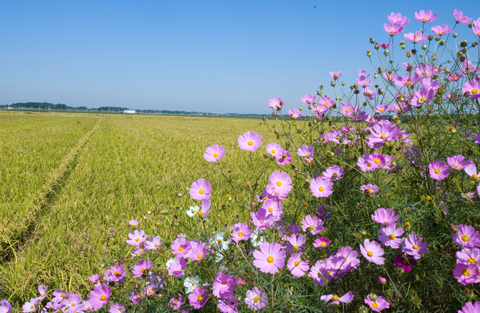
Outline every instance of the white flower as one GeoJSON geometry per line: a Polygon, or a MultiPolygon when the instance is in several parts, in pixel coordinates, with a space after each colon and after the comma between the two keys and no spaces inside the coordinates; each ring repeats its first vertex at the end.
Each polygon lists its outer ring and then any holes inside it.
{"type": "Polygon", "coordinates": [[[200,207],[198,206],[190,206],[190,209],[186,211],[187,215],[190,217],[191,217],[195,216],[200,209],[200,207]]]}
{"type": "Polygon", "coordinates": [[[223,254],[218,251],[217,251],[215,255],[215,261],[218,262],[222,261],[224,257],[223,254]]]}
{"type": "Polygon", "coordinates": [[[255,247],[257,247],[260,245],[265,241],[264,237],[261,236],[262,232],[262,231],[257,229],[251,234],[250,241],[253,243],[251,244],[255,247]]]}
{"type": "Polygon", "coordinates": [[[210,239],[210,244],[216,248],[219,249],[224,250],[228,250],[231,241],[228,237],[226,241],[224,238],[224,232],[222,231],[217,231],[215,235],[210,239]]]}
{"type": "Polygon", "coordinates": [[[199,287],[200,277],[198,276],[194,277],[189,277],[185,278],[184,285],[184,286],[186,289],[186,293],[188,294],[193,292],[195,288],[199,287]]]}

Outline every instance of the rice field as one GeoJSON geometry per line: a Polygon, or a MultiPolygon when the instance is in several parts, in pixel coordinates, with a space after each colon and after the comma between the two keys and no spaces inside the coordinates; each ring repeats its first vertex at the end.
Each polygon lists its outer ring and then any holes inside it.
{"type": "MultiPolygon", "coordinates": [[[[178,116],[106,115],[8,112],[0,115],[2,139],[1,189],[2,193],[1,215],[2,239],[12,251],[0,267],[0,295],[18,306],[35,295],[37,286],[43,283],[49,289],[61,288],[82,293],[90,289],[89,276],[100,271],[119,256],[130,257],[131,249],[124,243],[129,231],[127,222],[131,219],[139,220],[141,228],[151,235],[160,235],[166,242],[178,233],[172,229],[188,225],[188,217],[183,210],[192,204],[187,188],[197,178],[207,178],[214,188],[211,200],[215,213],[210,220],[219,229],[237,220],[239,214],[247,214],[235,205],[236,190],[250,188],[239,183],[246,181],[254,183],[256,177],[245,177],[245,167],[252,166],[270,173],[276,164],[263,158],[264,148],[256,152],[253,159],[237,145],[238,136],[246,131],[256,131],[262,135],[264,144],[275,140],[275,135],[266,127],[261,119],[252,119],[178,116]],[[203,157],[204,149],[213,144],[222,144],[228,152],[221,165],[206,162],[203,157]],[[226,183],[224,173],[232,177],[231,183],[226,183]],[[7,134],[13,134],[9,140],[7,134]]],[[[264,185],[269,176],[260,178],[259,184],[264,185]]]]}

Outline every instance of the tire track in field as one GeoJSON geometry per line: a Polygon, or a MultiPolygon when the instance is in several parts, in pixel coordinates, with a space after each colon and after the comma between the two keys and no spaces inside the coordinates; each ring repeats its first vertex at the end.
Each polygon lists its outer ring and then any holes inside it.
{"type": "Polygon", "coordinates": [[[69,177],[77,165],[77,159],[88,140],[98,127],[103,119],[101,116],[97,123],[93,126],[91,130],[80,139],[75,147],[72,148],[64,158],[58,167],[48,174],[48,179],[34,198],[29,210],[30,216],[24,228],[12,242],[0,242],[0,269],[7,263],[13,261],[16,257],[16,253],[32,236],[35,232],[36,228],[36,222],[47,208],[51,206],[55,201],[69,177]]]}

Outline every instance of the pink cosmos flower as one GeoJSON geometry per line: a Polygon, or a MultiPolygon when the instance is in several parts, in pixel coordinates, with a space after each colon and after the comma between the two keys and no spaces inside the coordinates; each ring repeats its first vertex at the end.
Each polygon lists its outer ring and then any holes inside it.
{"type": "Polygon", "coordinates": [[[139,231],[135,229],[133,234],[129,233],[128,236],[130,239],[131,240],[126,240],[126,243],[130,244],[130,245],[138,247],[138,245],[139,247],[142,243],[143,245],[148,237],[143,230],[139,231]]]}
{"type": "Polygon", "coordinates": [[[287,266],[293,276],[297,278],[304,276],[305,274],[309,269],[309,261],[304,261],[301,259],[302,253],[295,253],[293,254],[292,254],[287,263],[287,266]]]}
{"type": "Polygon", "coordinates": [[[131,220],[129,220],[129,225],[133,227],[137,226],[138,225],[138,221],[133,219],[131,220]]]}
{"type": "Polygon", "coordinates": [[[473,303],[471,302],[466,303],[458,313],[479,313],[480,311],[480,301],[476,301],[475,304],[471,304],[473,303]]]}
{"type": "Polygon", "coordinates": [[[133,273],[133,277],[137,278],[142,277],[143,273],[148,270],[152,268],[153,264],[147,259],[145,260],[140,260],[138,264],[134,265],[132,272],[133,273]]]}
{"type": "Polygon", "coordinates": [[[285,102],[283,102],[283,99],[278,97],[274,97],[270,99],[269,98],[268,104],[270,108],[277,110],[281,110],[281,109],[285,104],[285,102]]]}
{"type": "Polygon", "coordinates": [[[395,255],[393,266],[401,268],[404,272],[409,272],[412,270],[412,266],[416,265],[416,260],[412,257],[409,255],[404,256],[402,253],[395,255]]]}
{"type": "Polygon", "coordinates": [[[125,311],[125,306],[121,303],[117,303],[109,307],[109,313],[124,313],[125,311]]]}
{"type": "Polygon", "coordinates": [[[313,195],[314,196],[318,198],[321,197],[329,197],[333,192],[333,186],[332,182],[328,179],[322,177],[318,177],[316,178],[311,180],[310,185],[310,189],[313,195]]]}
{"type": "Polygon", "coordinates": [[[370,241],[369,239],[365,239],[364,244],[364,246],[360,245],[360,249],[363,256],[369,261],[378,265],[380,265],[384,264],[385,260],[385,258],[381,257],[384,253],[384,251],[379,244],[375,241],[370,241]]]}
{"type": "Polygon", "coordinates": [[[163,242],[160,237],[161,236],[155,236],[157,237],[151,236],[149,242],[147,239],[145,249],[151,250],[155,250],[159,248],[163,242]]]}
{"type": "Polygon", "coordinates": [[[326,168],[326,170],[322,173],[323,177],[328,179],[331,181],[336,181],[342,178],[343,174],[343,168],[337,165],[333,165],[333,166],[326,168]]]}
{"type": "Polygon", "coordinates": [[[374,171],[375,169],[375,167],[368,161],[370,156],[370,154],[364,154],[363,157],[359,157],[357,162],[357,166],[359,166],[360,170],[364,171],[362,172],[370,171],[374,171]]]}
{"type": "Polygon", "coordinates": [[[316,98],[317,97],[311,94],[307,95],[308,94],[304,95],[301,99],[302,102],[307,104],[311,104],[314,100],[315,101],[316,98]]]}
{"type": "Polygon", "coordinates": [[[61,303],[65,306],[62,310],[67,313],[73,312],[72,313],[83,309],[82,301],[83,303],[83,301],[80,295],[74,293],[70,293],[68,299],[64,299],[61,303]]]}
{"type": "Polygon", "coordinates": [[[387,281],[387,279],[381,276],[379,276],[379,282],[383,285],[385,285],[387,281]]]}
{"type": "Polygon", "coordinates": [[[308,229],[310,231],[312,235],[316,235],[320,233],[324,230],[323,223],[324,225],[323,221],[316,216],[307,215],[302,221],[302,229],[305,233],[308,229]]]}
{"type": "Polygon", "coordinates": [[[211,201],[207,199],[203,199],[201,203],[201,208],[197,213],[200,217],[205,218],[211,213],[210,207],[211,205],[211,201]]]}
{"type": "Polygon", "coordinates": [[[403,242],[403,238],[399,237],[403,235],[404,231],[402,228],[397,228],[393,225],[385,227],[381,227],[380,230],[381,235],[378,236],[378,240],[384,244],[385,246],[389,246],[394,249],[398,249],[400,244],[403,242]]]}
{"type": "Polygon", "coordinates": [[[470,81],[465,83],[464,84],[462,87],[462,93],[464,93],[469,92],[471,100],[472,99],[476,99],[480,98],[480,82],[478,82],[478,81],[474,79],[470,81]]]}
{"type": "Polygon", "coordinates": [[[168,303],[168,306],[172,308],[174,310],[179,310],[183,303],[184,299],[182,295],[178,293],[174,294],[172,294],[168,303]]]}
{"type": "Polygon", "coordinates": [[[423,238],[419,237],[415,234],[414,233],[410,233],[408,237],[404,238],[404,244],[402,247],[402,252],[403,252],[415,258],[416,259],[420,259],[422,253],[424,254],[428,253],[427,244],[426,242],[423,242],[423,238]]]}
{"type": "Polygon", "coordinates": [[[266,152],[271,155],[275,157],[283,152],[283,148],[278,144],[274,142],[270,143],[266,146],[266,152]]]}
{"type": "Polygon", "coordinates": [[[394,125],[389,122],[383,122],[381,123],[377,123],[371,128],[370,129],[371,134],[369,135],[368,140],[372,143],[383,143],[387,141],[393,141],[397,140],[399,135],[400,129],[400,127],[394,125]]]}
{"type": "Polygon", "coordinates": [[[280,229],[280,233],[282,237],[283,240],[290,240],[290,239],[294,234],[295,236],[299,234],[300,227],[299,226],[295,224],[291,224],[282,229],[280,229]]]}
{"type": "Polygon", "coordinates": [[[225,298],[218,301],[217,306],[220,312],[221,313],[238,313],[238,309],[237,308],[238,304],[238,300],[235,296],[231,295],[230,296],[226,296],[225,298]]]}
{"type": "Polygon", "coordinates": [[[101,286],[96,286],[93,291],[90,292],[89,297],[89,301],[94,309],[97,310],[99,309],[108,302],[110,296],[111,296],[112,292],[111,288],[106,285],[99,285],[101,286]]]}
{"type": "Polygon", "coordinates": [[[388,26],[385,22],[384,27],[385,31],[391,36],[397,35],[403,31],[403,25],[402,25],[399,23],[395,24],[391,22],[390,22],[388,26]]]}
{"type": "Polygon", "coordinates": [[[376,113],[380,114],[385,112],[388,108],[388,105],[380,104],[381,105],[377,105],[374,109],[375,113],[376,113]]]}
{"type": "Polygon", "coordinates": [[[194,289],[193,293],[190,294],[188,298],[189,300],[190,305],[192,305],[195,309],[199,309],[203,307],[207,301],[209,297],[208,292],[204,289],[200,287],[198,287],[194,289]]]}
{"type": "Polygon", "coordinates": [[[274,216],[270,214],[268,214],[268,211],[264,208],[259,208],[257,212],[251,212],[251,218],[253,223],[257,228],[258,229],[264,229],[268,228],[272,226],[274,222],[274,216]]]}
{"type": "Polygon", "coordinates": [[[93,283],[95,283],[99,280],[100,276],[99,274],[95,274],[91,276],[90,275],[89,280],[93,283]]]}
{"type": "Polygon", "coordinates": [[[370,155],[367,161],[368,164],[371,164],[371,167],[374,169],[384,168],[386,161],[385,156],[382,156],[384,155],[377,153],[375,153],[370,155]]]}
{"type": "Polygon", "coordinates": [[[465,161],[466,165],[464,169],[465,173],[469,175],[475,181],[479,179],[479,174],[476,167],[475,163],[471,161],[465,161]]]}
{"type": "Polygon", "coordinates": [[[276,274],[281,267],[282,269],[285,264],[286,252],[282,250],[280,244],[276,243],[272,243],[264,242],[259,247],[260,251],[254,249],[253,256],[256,259],[252,262],[254,266],[260,269],[261,272],[265,273],[276,274]]]}
{"type": "Polygon", "coordinates": [[[452,27],[448,27],[447,25],[442,25],[440,26],[436,26],[431,28],[432,31],[436,34],[440,36],[446,35],[452,32],[452,27]]]}
{"type": "Polygon", "coordinates": [[[236,223],[234,226],[234,230],[232,234],[231,233],[232,240],[238,243],[240,241],[247,241],[250,237],[253,232],[252,231],[248,225],[244,223],[236,223]]]}
{"type": "Polygon", "coordinates": [[[366,299],[364,299],[364,303],[370,306],[370,309],[375,312],[381,312],[382,310],[390,308],[390,306],[389,302],[385,298],[381,296],[377,296],[375,301],[371,300],[369,295],[368,294],[366,299]]]}
{"type": "Polygon", "coordinates": [[[463,251],[457,251],[456,254],[456,262],[468,265],[472,265],[477,264],[475,265],[480,266],[480,250],[476,248],[471,249],[467,248],[465,248],[461,250],[463,251]]]}
{"type": "Polygon", "coordinates": [[[383,74],[383,78],[389,82],[389,83],[393,84],[396,80],[397,76],[392,72],[393,73],[384,72],[383,74]]]}
{"type": "Polygon", "coordinates": [[[395,24],[399,24],[403,26],[409,23],[410,20],[406,17],[404,16],[402,17],[400,13],[395,14],[395,13],[392,12],[388,17],[387,15],[388,20],[392,23],[395,24]]]}
{"type": "Polygon", "coordinates": [[[315,264],[315,265],[311,267],[310,272],[307,276],[312,278],[315,285],[321,285],[321,286],[325,285],[326,281],[328,280],[327,275],[326,265],[326,261],[322,260],[318,260],[315,264]]]}
{"type": "Polygon", "coordinates": [[[224,157],[226,152],[223,146],[216,145],[212,145],[205,150],[204,157],[208,162],[219,162],[220,159],[224,157]]]}
{"type": "Polygon", "coordinates": [[[318,112],[321,113],[328,111],[328,109],[332,107],[335,102],[336,101],[328,96],[321,96],[323,97],[319,98],[318,105],[318,112]]]}
{"type": "Polygon", "coordinates": [[[461,170],[466,169],[464,168],[470,164],[467,162],[465,162],[465,157],[462,155],[452,155],[452,156],[447,158],[447,162],[449,166],[453,169],[457,170],[461,170]]]}
{"type": "Polygon", "coordinates": [[[263,201],[262,209],[263,207],[266,211],[267,209],[267,216],[269,215],[273,215],[274,217],[274,221],[279,221],[283,215],[283,205],[278,201],[272,200],[274,199],[270,199],[264,202],[263,201]]]}
{"type": "Polygon", "coordinates": [[[211,189],[212,191],[211,185],[207,180],[201,179],[197,180],[191,184],[189,192],[191,197],[195,200],[198,200],[209,199],[211,195],[211,189]]]}
{"type": "Polygon", "coordinates": [[[288,194],[291,191],[292,187],[292,181],[290,177],[289,177],[287,173],[278,171],[274,171],[269,178],[269,185],[273,192],[280,193],[284,193],[288,194]]]}
{"type": "Polygon", "coordinates": [[[277,164],[282,165],[288,165],[292,160],[291,153],[285,150],[281,152],[281,153],[276,155],[276,158],[277,164]]]}
{"type": "Polygon", "coordinates": [[[0,313],[11,313],[13,309],[10,303],[6,300],[2,300],[1,302],[0,300],[0,313]]]}
{"type": "Polygon", "coordinates": [[[175,239],[171,246],[172,252],[172,254],[180,256],[184,256],[188,254],[190,250],[190,242],[185,239],[185,238],[182,237],[175,239]]]}
{"type": "Polygon", "coordinates": [[[34,299],[31,299],[31,300],[25,303],[22,308],[23,310],[23,312],[35,312],[37,308],[36,307],[34,301],[31,301],[34,299]]]}
{"type": "Polygon", "coordinates": [[[304,245],[306,241],[306,237],[304,235],[300,234],[297,236],[293,235],[290,237],[289,242],[286,248],[288,253],[294,253],[301,252],[306,248],[302,245],[304,245]]]}
{"type": "Polygon", "coordinates": [[[182,256],[178,256],[178,255],[171,261],[167,262],[167,266],[169,275],[175,276],[177,278],[183,277],[184,275],[184,271],[186,267],[186,263],[184,257],[182,256]]]}
{"type": "Polygon", "coordinates": [[[330,77],[335,80],[339,79],[342,75],[342,72],[338,71],[337,72],[331,71],[333,72],[329,72],[330,77]]]}
{"type": "Polygon", "coordinates": [[[412,74],[409,72],[407,72],[404,77],[398,76],[396,77],[395,84],[396,84],[401,87],[411,87],[421,81],[421,77],[420,76],[416,74],[412,77],[412,74]]]}
{"type": "Polygon", "coordinates": [[[378,43],[378,45],[384,49],[388,48],[389,47],[393,45],[390,43],[378,43]]]}
{"type": "Polygon", "coordinates": [[[445,179],[449,175],[450,171],[450,169],[446,163],[442,161],[437,161],[437,160],[433,162],[428,166],[429,169],[430,177],[438,181],[445,179]]]}
{"type": "Polygon", "coordinates": [[[464,285],[472,284],[480,282],[480,278],[479,267],[474,265],[468,264],[470,265],[459,263],[458,263],[453,271],[454,276],[457,280],[460,283],[464,285]]]}
{"type": "Polygon", "coordinates": [[[425,13],[425,11],[421,9],[419,13],[415,12],[415,19],[416,19],[421,22],[425,23],[426,22],[431,22],[435,20],[437,15],[438,14],[432,14],[432,11],[430,10],[425,13]]]}
{"type": "Polygon", "coordinates": [[[474,227],[467,225],[458,225],[458,227],[459,231],[455,234],[452,235],[453,239],[454,240],[456,244],[462,248],[476,248],[480,246],[480,235],[478,231],[476,231],[474,227]]]}
{"type": "Polygon", "coordinates": [[[480,36],[480,18],[476,20],[473,24],[472,30],[475,35],[480,36]]]}
{"type": "Polygon", "coordinates": [[[238,139],[238,143],[240,147],[240,149],[245,150],[252,152],[256,151],[262,144],[262,140],[261,142],[262,137],[254,131],[250,132],[246,132],[239,137],[238,139]]]}
{"type": "Polygon", "coordinates": [[[300,118],[302,116],[301,111],[295,108],[290,110],[289,109],[288,114],[289,116],[294,119],[300,118]]]}
{"type": "Polygon", "coordinates": [[[318,238],[314,241],[313,246],[316,248],[326,248],[332,242],[327,238],[318,238]]]}
{"type": "Polygon", "coordinates": [[[329,305],[338,304],[341,302],[344,303],[349,303],[353,300],[354,296],[352,291],[349,291],[344,295],[340,297],[337,295],[336,294],[324,295],[321,296],[321,300],[322,300],[329,304],[329,305]],[[330,303],[328,302],[332,300],[334,300],[330,303]]]}
{"type": "Polygon", "coordinates": [[[375,193],[378,192],[378,187],[374,185],[370,184],[366,184],[368,185],[362,185],[360,188],[360,189],[365,195],[370,196],[375,193]]]}
{"type": "Polygon", "coordinates": [[[450,81],[457,81],[464,76],[461,72],[458,72],[454,73],[448,76],[447,79],[450,81]]]}
{"type": "Polygon", "coordinates": [[[457,23],[463,23],[467,24],[471,22],[472,18],[468,18],[467,16],[463,16],[463,12],[461,11],[457,11],[455,8],[454,13],[453,13],[457,23]]]}
{"type": "Polygon", "coordinates": [[[394,211],[389,208],[386,209],[380,208],[375,211],[375,214],[372,214],[371,217],[373,221],[382,225],[386,227],[388,226],[395,225],[399,217],[397,215],[396,216],[394,211]]]}
{"type": "Polygon", "coordinates": [[[307,158],[305,159],[309,159],[313,160],[314,156],[314,147],[311,145],[304,145],[300,147],[297,152],[298,155],[307,158]]]}
{"type": "Polygon", "coordinates": [[[230,296],[235,290],[236,284],[236,280],[235,276],[231,275],[224,274],[220,271],[215,277],[212,288],[212,292],[215,297],[220,298],[230,296]]]}
{"type": "Polygon", "coordinates": [[[414,43],[424,42],[427,41],[428,35],[429,34],[424,34],[420,31],[418,31],[414,33],[408,33],[404,34],[404,38],[414,43]]]}
{"type": "Polygon", "coordinates": [[[253,287],[252,290],[248,290],[246,293],[245,302],[250,310],[259,310],[265,307],[268,301],[268,297],[264,291],[256,287],[253,287]]]}
{"type": "Polygon", "coordinates": [[[434,91],[433,89],[427,88],[423,88],[421,89],[417,89],[414,94],[413,98],[411,99],[410,104],[411,106],[418,107],[424,104],[425,103],[429,103],[433,101],[434,91]]]}
{"type": "Polygon", "coordinates": [[[124,277],[126,273],[125,269],[123,264],[118,264],[115,266],[110,267],[105,273],[104,276],[104,281],[108,282],[118,282],[124,280],[124,277]]]}
{"type": "Polygon", "coordinates": [[[375,91],[367,87],[363,89],[363,93],[365,97],[366,97],[370,100],[372,100],[375,98],[373,97],[376,93],[375,91]]]}
{"type": "Polygon", "coordinates": [[[200,261],[204,259],[207,253],[206,250],[205,245],[200,241],[190,241],[191,250],[188,256],[194,261],[200,261]]]}

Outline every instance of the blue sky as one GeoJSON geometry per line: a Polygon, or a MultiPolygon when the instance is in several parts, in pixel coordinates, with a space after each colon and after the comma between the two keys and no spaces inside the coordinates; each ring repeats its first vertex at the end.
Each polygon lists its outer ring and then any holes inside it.
{"type": "MultiPolygon", "coordinates": [[[[269,113],[268,99],[274,96],[282,97],[289,108],[302,106],[300,97],[308,93],[315,93],[321,83],[328,87],[330,80],[328,71],[343,71],[346,84],[353,84],[359,68],[373,73],[373,68],[365,54],[367,49],[373,50],[368,38],[373,37],[380,42],[388,42],[389,36],[382,28],[391,12],[400,13],[411,19],[405,30],[411,32],[420,29],[421,24],[413,18],[415,10],[432,10],[438,14],[437,20],[429,25],[454,24],[453,10],[457,9],[474,18],[480,17],[479,1],[324,1],[317,0],[295,1],[229,1],[172,0],[166,1],[0,1],[0,47],[0,104],[33,101],[63,103],[72,106],[119,106],[139,109],[178,110],[223,113],[269,113]]],[[[472,38],[471,31],[464,25],[456,30],[460,37],[472,38]]]]}

